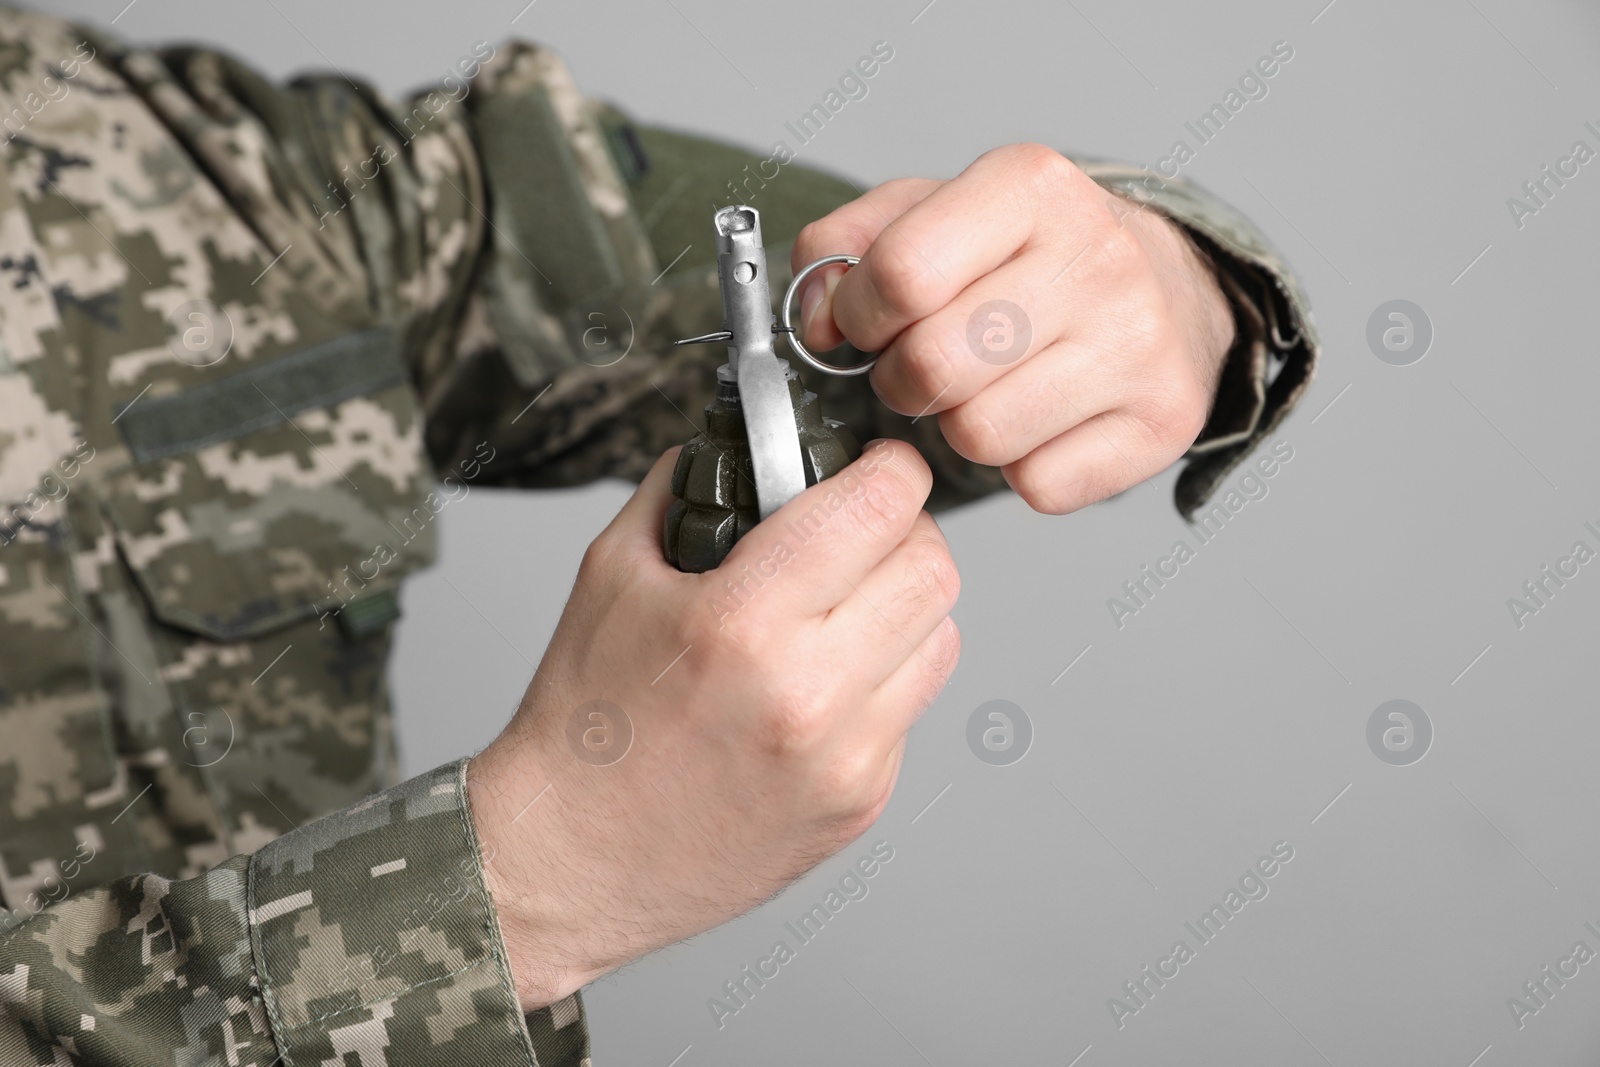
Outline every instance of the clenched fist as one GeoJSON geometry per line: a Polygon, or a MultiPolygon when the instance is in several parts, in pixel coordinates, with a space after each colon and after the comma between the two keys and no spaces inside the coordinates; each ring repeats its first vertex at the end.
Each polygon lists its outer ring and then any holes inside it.
{"type": "Polygon", "coordinates": [[[937,415],[942,433],[955,451],[974,462],[1001,467],[1011,487],[1037,511],[1063,514],[1113,495],[1166,468],[1188,449],[1205,425],[1235,326],[1210,264],[1177,225],[1164,217],[1105,191],[1062,155],[1040,145],[1022,144],[988,151],[953,180],[907,179],[888,182],[803,229],[793,248],[794,268],[835,252],[861,256],[858,266],[820,271],[801,294],[802,327],[807,344],[820,351],[847,339],[862,350],[882,350],[870,382],[887,407],[909,416],[937,415]]]}

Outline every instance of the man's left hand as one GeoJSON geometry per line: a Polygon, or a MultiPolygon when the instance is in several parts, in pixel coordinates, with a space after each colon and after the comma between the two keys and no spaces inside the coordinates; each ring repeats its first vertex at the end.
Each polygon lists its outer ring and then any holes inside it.
{"type": "Polygon", "coordinates": [[[804,228],[794,244],[794,267],[836,252],[861,256],[856,267],[830,267],[807,282],[800,305],[805,342],[817,352],[848,339],[861,350],[883,352],[871,375],[872,388],[890,409],[911,416],[936,416],[953,450],[973,462],[1000,467],[1012,488],[1037,511],[1061,515],[1114,495],[1165,469],[1190,447],[1206,423],[1234,330],[1232,314],[1208,262],[1176,224],[1139,204],[1108,193],[1065,157],[1041,145],[1021,144],[991,150],[952,180],[905,179],[888,182],[804,228]]]}

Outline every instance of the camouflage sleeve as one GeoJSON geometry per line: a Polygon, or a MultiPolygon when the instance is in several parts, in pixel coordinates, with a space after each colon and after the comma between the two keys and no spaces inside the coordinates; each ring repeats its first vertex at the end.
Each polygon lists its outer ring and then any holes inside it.
{"type": "Polygon", "coordinates": [[[415,778],[190,879],[171,881],[148,873],[75,894],[0,935],[0,1064],[223,1065],[238,1067],[324,1063],[579,1065],[588,1057],[586,1030],[576,996],[553,1006],[542,1026],[526,1027],[520,1014],[467,807],[463,760],[415,778]]]}

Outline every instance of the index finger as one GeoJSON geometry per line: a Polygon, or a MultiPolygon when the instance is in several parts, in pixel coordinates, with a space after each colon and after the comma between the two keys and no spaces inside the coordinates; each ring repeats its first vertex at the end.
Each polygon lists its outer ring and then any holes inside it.
{"type": "Polygon", "coordinates": [[[770,587],[761,597],[762,610],[778,611],[792,618],[822,616],[849,597],[860,583],[910,532],[932,488],[932,473],[916,449],[908,443],[884,439],[871,442],[856,461],[837,474],[805,490],[743,536],[720,566],[704,576],[713,582],[728,583],[743,596],[770,587]]]}
{"type": "Polygon", "coordinates": [[[883,350],[905,327],[943,308],[962,291],[1012,258],[1032,237],[1041,208],[1059,206],[1040,204],[1036,174],[1052,166],[1071,167],[1070,162],[1040,146],[1020,145],[990,151],[907,210],[880,233],[855,266],[837,284],[832,315],[843,333],[856,347],[869,351],[883,350]],[[1061,161],[1050,165],[1047,156],[1061,161]]]}
{"type": "MultiPolygon", "coordinates": [[[[791,268],[796,273],[815,260],[832,255],[863,256],[886,227],[944,183],[942,179],[901,178],[885,182],[802,228],[791,250],[791,268]]],[[[845,341],[833,319],[831,296],[846,269],[838,263],[823,269],[801,289],[803,341],[820,351],[832,349],[845,341]]]]}

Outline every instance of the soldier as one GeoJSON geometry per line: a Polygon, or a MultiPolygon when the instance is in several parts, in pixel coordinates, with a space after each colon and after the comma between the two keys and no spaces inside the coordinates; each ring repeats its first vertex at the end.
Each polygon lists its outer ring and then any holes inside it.
{"type": "MultiPolygon", "coordinates": [[[[397,105],[337,75],[273,85],[233,59],[205,49],[140,50],[40,14],[0,12],[0,123],[7,131],[0,201],[0,897],[0,1061],[7,1063],[583,1063],[589,1052],[578,987],[628,960],[744,912],[866,829],[888,798],[908,728],[955,666],[954,567],[927,512],[1010,485],[1039,511],[1065,512],[1119,492],[1187,455],[1176,504],[1188,514],[1283,417],[1310,381],[1317,341],[1293,278],[1252,225],[1191,186],[1130,167],[1072,162],[1038,145],[995,149],[950,182],[901,180],[868,192],[790,163],[758,193],[769,248],[792,244],[793,265],[841,251],[864,259],[804,294],[805,336],[822,349],[843,337],[886,354],[870,379],[815,381],[826,411],[872,438],[834,517],[733,620],[705,610],[711,576],[675,573],[658,543],[672,453],[712,393],[718,350],[669,346],[719,320],[706,217],[757,155],[636,123],[578,92],[556,55],[528,44],[482,47],[447,84],[397,105]],[[383,671],[402,578],[432,560],[435,515],[469,485],[558,486],[611,476],[642,479],[638,492],[586,555],[568,610],[512,724],[484,753],[397,784],[383,671]],[[628,710],[635,751],[602,772],[573,758],[563,735],[573,710],[596,700],[628,710]],[[961,340],[978,304],[1005,299],[1025,311],[1031,340],[1014,359],[974,359],[961,340]]],[[[734,548],[733,566],[780,550],[782,523],[763,523],[734,548]]],[[[790,504],[802,510],[838,490],[830,479],[790,504]]]]}

